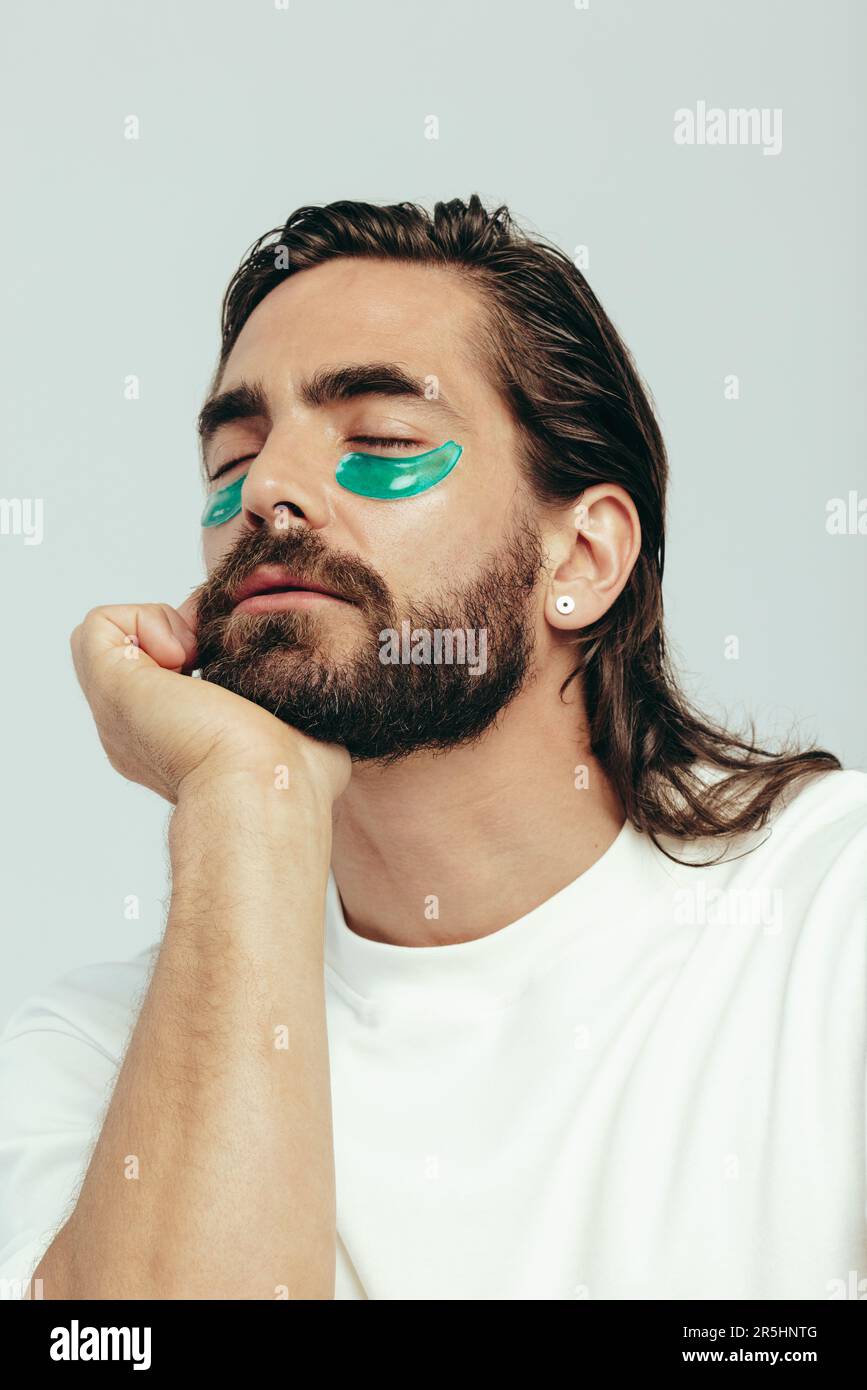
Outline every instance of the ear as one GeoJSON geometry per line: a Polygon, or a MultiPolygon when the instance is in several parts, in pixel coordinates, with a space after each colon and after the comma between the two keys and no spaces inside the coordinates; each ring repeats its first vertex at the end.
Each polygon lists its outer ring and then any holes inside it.
{"type": "Polygon", "coordinates": [[[625,587],[640,552],[641,528],[636,507],[628,493],[620,485],[603,483],[588,487],[573,506],[559,514],[559,522],[546,537],[554,568],[545,598],[545,617],[552,627],[563,630],[579,630],[594,622],[610,608],[625,587]]]}

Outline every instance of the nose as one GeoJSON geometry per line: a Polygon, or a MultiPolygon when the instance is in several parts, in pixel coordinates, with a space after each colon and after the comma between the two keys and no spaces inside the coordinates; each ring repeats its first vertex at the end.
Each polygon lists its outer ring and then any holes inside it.
{"type": "Polygon", "coordinates": [[[273,430],[267,442],[250,465],[241,492],[242,518],[251,529],[285,530],[289,527],[304,523],[312,529],[322,529],[331,518],[327,482],[328,462],[325,458],[321,440],[314,446],[308,438],[306,446],[298,435],[276,439],[273,430]]]}

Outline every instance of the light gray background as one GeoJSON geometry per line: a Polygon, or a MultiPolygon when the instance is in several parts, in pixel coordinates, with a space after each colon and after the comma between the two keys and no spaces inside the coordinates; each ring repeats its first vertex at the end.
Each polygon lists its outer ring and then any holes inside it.
{"type": "Polygon", "coordinates": [[[68,633],[94,604],[182,599],[202,577],[194,419],[217,354],[219,297],[247,246],[300,205],[345,198],[426,203],[477,192],[568,249],[589,246],[589,280],[631,348],[658,405],[672,464],[666,597],[669,626],[691,692],[715,714],[754,714],[767,735],[793,721],[854,767],[867,767],[863,717],[865,537],[826,534],[827,499],[864,491],[864,109],[859,77],[866,8],[856,0],[592,0],[584,13],[570,0],[291,0],[284,11],[267,0],[156,0],[26,4],[6,3],[2,91],[6,209],[2,224],[4,437],[1,496],[44,498],[46,531],[41,547],[1,535],[4,663],[1,1024],[20,999],[85,960],[130,956],[161,933],[166,899],[165,802],[117,777],[104,757],[70,663],[68,633]],[[782,108],[783,149],[776,158],[755,147],[676,147],[672,113],[702,100],[710,106],[782,108]],[[725,374],[739,374],[741,400],[723,399],[725,374]],[[141,919],[124,920],[125,895],[141,897],[141,919]],[[124,378],[141,377],[141,400],[124,400],[124,378]],[[140,141],[122,138],[127,115],[141,119],[140,141]],[[740,660],[724,659],[727,635],[740,637],[740,660]],[[440,140],[425,139],[425,117],[439,117],[440,140]]]}

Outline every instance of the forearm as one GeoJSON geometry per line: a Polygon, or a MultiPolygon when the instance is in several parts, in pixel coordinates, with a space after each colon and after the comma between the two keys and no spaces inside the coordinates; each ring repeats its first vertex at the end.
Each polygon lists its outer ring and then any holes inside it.
{"type": "Polygon", "coordinates": [[[171,824],[172,898],[163,944],[75,1210],[36,1276],[44,1278],[47,1297],[275,1298],[285,1286],[291,1299],[332,1297],[336,1235],[333,1149],[323,970],[324,900],[330,855],[330,810],[314,796],[260,788],[239,777],[180,799],[171,824]]]}

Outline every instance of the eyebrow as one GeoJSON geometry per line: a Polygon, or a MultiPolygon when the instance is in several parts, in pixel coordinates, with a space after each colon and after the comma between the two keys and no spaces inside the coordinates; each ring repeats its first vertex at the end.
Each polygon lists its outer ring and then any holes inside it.
{"type": "MultiPolygon", "coordinates": [[[[317,408],[367,395],[375,395],[415,399],[460,425],[466,425],[465,419],[439,390],[435,397],[426,396],[427,380],[414,378],[396,363],[381,362],[320,368],[299,385],[298,395],[302,403],[312,408],[317,408]]],[[[267,395],[260,381],[243,381],[236,386],[214,395],[207,400],[198,416],[197,427],[203,451],[221,427],[250,418],[262,418],[271,423],[271,415],[267,395]]]]}

